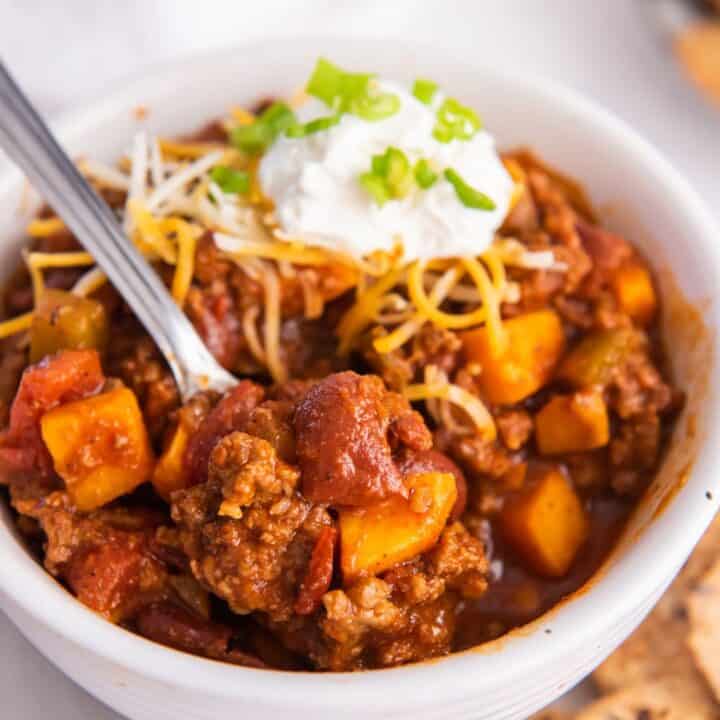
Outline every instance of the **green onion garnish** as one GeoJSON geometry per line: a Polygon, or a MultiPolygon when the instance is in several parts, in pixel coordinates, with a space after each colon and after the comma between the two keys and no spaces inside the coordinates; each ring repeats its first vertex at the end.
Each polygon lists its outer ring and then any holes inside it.
{"type": "Polygon", "coordinates": [[[386,151],[385,155],[387,159],[386,162],[385,177],[392,196],[395,198],[401,198],[406,196],[412,188],[413,178],[409,160],[403,151],[397,148],[389,147],[386,151]]]}
{"type": "Polygon", "coordinates": [[[287,104],[280,102],[275,102],[260,115],[260,120],[270,126],[275,133],[279,134],[296,121],[294,113],[287,104]]]}
{"type": "Polygon", "coordinates": [[[438,88],[437,83],[426,79],[419,78],[415,81],[412,92],[415,97],[424,104],[429,105],[432,101],[438,88]]]}
{"type": "Polygon", "coordinates": [[[325,59],[320,57],[307,85],[307,93],[323,101],[337,113],[352,113],[366,120],[375,121],[383,119],[396,113],[401,105],[399,99],[395,94],[379,92],[376,88],[373,74],[353,73],[347,72],[325,59]]]}
{"type": "Polygon", "coordinates": [[[438,180],[438,175],[432,168],[427,159],[422,158],[415,163],[414,172],[414,176],[418,186],[424,189],[429,189],[438,180]]]}
{"type": "Polygon", "coordinates": [[[294,113],[285,103],[277,102],[264,111],[256,121],[250,125],[237,127],[232,130],[230,138],[233,145],[249,154],[256,154],[265,150],[275,139],[281,133],[297,123],[294,113]]]}
{"type": "Polygon", "coordinates": [[[376,121],[384,119],[393,115],[399,111],[401,103],[398,96],[391,93],[373,93],[371,89],[369,94],[360,97],[356,99],[351,103],[350,110],[352,113],[368,121],[376,121]]]}
{"type": "Polygon", "coordinates": [[[236,127],[232,129],[230,136],[231,144],[249,154],[256,154],[261,152],[272,142],[273,138],[271,133],[268,127],[257,121],[250,125],[236,127]]]}
{"type": "Polygon", "coordinates": [[[384,153],[373,156],[371,162],[371,171],[360,175],[360,181],[363,186],[373,197],[381,207],[388,199],[404,198],[412,188],[414,179],[409,160],[403,151],[394,147],[388,147],[384,153]]]}
{"type": "Polygon", "coordinates": [[[321,117],[303,124],[296,124],[289,127],[286,131],[286,136],[293,138],[301,138],[327,129],[337,124],[340,119],[340,115],[333,115],[331,116],[321,117]]]}
{"type": "Polygon", "coordinates": [[[470,140],[482,126],[479,116],[470,108],[463,105],[453,98],[446,98],[437,112],[437,121],[432,135],[439,141],[446,143],[454,139],[463,140],[470,140]]]}
{"type": "MultiPolygon", "coordinates": [[[[338,101],[346,101],[366,93],[372,76],[371,74],[348,73],[324,58],[319,58],[307,85],[307,93],[323,101],[327,105],[335,108],[338,101]]],[[[339,111],[347,108],[336,107],[339,111]]]]}
{"type": "Polygon", "coordinates": [[[220,188],[224,193],[231,194],[239,193],[244,194],[248,192],[250,188],[250,176],[248,172],[239,170],[235,170],[227,166],[218,165],[213,168],[210,173],[210,177],[220,188]]]}
{"type": "Polygon", "coordinates": [[[370,172],[360,174],[359,181],[365,190],[370,194],[377,204],[381,207],[391,198],[390,194],[386,186],[384,179],[370,172]]]}
{"type": "Polygon", "coordinates": [[[464,206],[475,209],[490,211],[496,209],[496,204],[490,197],[466,183],[460,175],[450,167],[444,170],[444,176],[453,186],[457,196],[464,206]]]}

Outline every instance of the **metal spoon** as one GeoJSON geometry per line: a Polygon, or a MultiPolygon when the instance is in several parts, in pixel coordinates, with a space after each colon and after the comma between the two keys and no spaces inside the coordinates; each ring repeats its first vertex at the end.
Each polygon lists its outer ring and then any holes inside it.
{"type": "Polygon", "coordinates": [[[145,327],[163,354],[175,378],[182,398],[186,399],[200,390],[209,389],[224,392],[237,383],[237,379],[221,367],[208,350],[186,316],[174,301],[156,273],[125,235],[112,211],[88,184],[59,145],[42,119],[0,61],[0,145],[24,172],[35,188],[53,208],[96,261],[145,327]]]}

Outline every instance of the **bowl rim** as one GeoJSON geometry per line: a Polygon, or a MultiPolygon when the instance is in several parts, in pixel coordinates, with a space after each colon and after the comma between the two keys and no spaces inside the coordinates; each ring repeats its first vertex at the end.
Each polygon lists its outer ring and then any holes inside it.
{"type": "MultiPolygon", "coordinates": [[[[706,491],[714,487],[712,470],[720,465],[720,445],[704,441],[687,482],[618,562],[591,580],[591,590],[579,592],[532,623],[489,644],[430,661],[395,668],[357,673],[300,673],[238,667],[194,656],[154,643],[106,621],[81,604],[29,556],[10,526],[0,528],[0,598],[3,593],[29,616],[82,649],[122,667],[165,684],[219,697],[276,702],[286,706],[338,709],[357,703],[366,705],[374,690],[394,689],[392,695],[382,695],[383,709],[415,707],[429,699],[447,698],[447,706],[500,683],[512,687],[514,680],[568,657],[570,653],[597,638],[598,627],[610,627],[610,619],[641,611],[652,594],[668,584],[668,568],[678,570],[720,506],[720,492],[714,491],[708,500],[706,491]],[[687,526],[687,504],[694,524],[687,526]],[[663,562],[651,562],[662,551],[663,562]]],[[[712,243],[719,235],[714,218],[689,184],[650,143],[605,109],[565,86],[541,77],[491,69],[471,59],[468,64],[473,73],[501,80],[513,89],[556,104],[571,119],[582,122],[634,157],[652,174],[688,224],[688,232],[709,259],[708,271],[714,274],[714,286],[720,286],[720,252],[712,243]]],[[[260,57],[251,50],[267,46],[268,37],[235,47],[187,55],[142,71],[79,107],[60,115],[52,127],[62,139],[77,138],[115,108],[168,78],[177,83],[185,68],[196,70],[198,63],[209,67],[241,57],[260,57]]],[[[720,404],[715,396],[710,399],[706,422],[706,440],[720,432],[720,404]]],[[[305,35],[277,35],[278,41],[298,40],[315,43],[315,47],[344,39],[339,35],[313,37],[305,35]]],[[[21,179],[17,170],[0,166],[0,196],[21,179]]],[[[710,379],[712,389],[720,385],[717,333],[712,334],[713,366],[710,379]]],[[[710,329],[720,326],[720,312],[714,302],[705,318],[710,329]]],[[[457,64],[444,50],[412,44],[419,51],[428,50],[457,64]]],[[[353,37],[353,41],[372,45],[372,39],[353,37]]]]}

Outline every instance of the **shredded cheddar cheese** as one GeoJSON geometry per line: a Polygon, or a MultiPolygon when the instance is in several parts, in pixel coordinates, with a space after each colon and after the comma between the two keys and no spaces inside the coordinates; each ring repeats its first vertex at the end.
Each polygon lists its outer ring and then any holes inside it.
{"type": "MultiPolygon", "coordinates": [[[[218,250],[262,286],[265,306],[244,311],[240,325],[252,357],[279,382],[288,376],[281,353],[282,293],[287,282],[295,283],[301,290],[305,319],[322,318],[326,302],[317,280],[324,268],[341,265],[348,269],[355,297],[335,329],[340,354],[347,355],[369,328],[375,327],[372,346],[381,356],[404,348],[428,322],[453,331],[486,324],[492,344],[499,349],[506,340],[500,313],[500,303],[517,298],[518,286],[507,279],[506,266],[564,271],[550,250],[531,251],[513,238],[499,237],[482,256],[404,263],[400,237],[391,252],[378,251],[358,260],[283,234],[276,220],[272,203],[264,195],[257,174],[258,158],[250,158],[225,143],[182,141],[151,137],[142,132],[135,137],[130,155],[114,168],[90,160],[81,161],[81,169],[97,183],[126,192],[123,222],[128,237],[150,261],[161,261],[173,269],[170,290],[176,302],[183,307],[193,282],[198,241],[203,232],[209,231],[218,250]],[[248,194],[224,192],[212,178],[212,170],[221,163],[250,173],[251,182],[248,194]]],[[[453,427],[460,428],[458,406],[482,436],[494,436],[494,423],[480,400],[447,379],[437,368],[430,368],[424,382],[406,387],[407,398],[425,402],[429,411],[453,427]]],[[[92,255],[82,252],[63,253],[29,253],[26,257],[36,304],[44,289],[43,272],[45,268],[94,266],[92,255]]],[[[109,281],[100,268],[91,267],[70,290],[79,295],[91,295],[109,281]]],[[[30,222],[26,232],[33,238],[49,237],[67,228],[57,217],[30,222]]],[[[527,188],[526,173],[514,159],[503,162],[515,183],[512,207],[527,188]]],[[[30,327],[31,313],[0,324],[0,338],[30,327]]],[[[233,107],[225,127],[253,124],[256,116],[241,107],[233,107]]]]}
{"type": "Polygon", "coordinates": [[[95,264],[95,260],[91,254],[84,251],[78,251],[76,252],[46,253],[47,252],[32,252],[27,255],[27,261],[30,267],[41,269],[42,268],[76,267],[89,266],[95,264]]]}
{"type": "Polygon", "coordinates": [[[230,109],[230,114],[237,124],[242,126],[251,125],[255,120],[255,115],[241,107],[237,106],[230,109]]]}
{"type": "Polygon", "coordinates": [[[175,141],[163,138],[158,138],[158,146],[163,155],[167,159],[198,159],[203,157],[214,151],[227,149],[225,145],[218,143],[190,142],[185,142],[175,141]]]}
{"type": "Polygon", "coordinates": [[[348,354],[358,334],[362,332],[366,327],[372,323],[374,317],[381,305],[383,295],[390,291],[399,282],[405,271],[404,267],[397,267],[378,280],[358,297],[354,305],[343,317],[337,327],[337,334],[340,340],[339,351],[342,356],[348,354]]]}
{"type": "Polygon", "coordinates": [[[30,222],[26,228],[26,234],[32,238],[47,238],[66,230],[66,226],[60,217],[52,217],[45,219],[36,219],[30,222]]]}
{"type": "Polygon", "coordinates": [[[71,290],[74,294],[85,297],[92,294],[106,284],[108,279],[104,272],[100,268],[95,267],[80,277],[71,290]]]}
{"type": "Polygon", "coordinates": [[[287,371],[280,357],[279,339],[280,335],[280,305],[281,301],[279,280],[273,268],[263,265],[263,271],[262,281],[264,288],[265,305],[264,310],[264,333],[265,355],[268,368],[277,383],[287,380],[287,371]]]}
{"type": "Polygon", "coordinates": [[[242,323],[243,333],[247,341],[250,350],[254,357],[261,365],[265,365],[267,361],[265,352],[261,344],[257,331],[257,321],[259,314],[259,308],[256,306],[251,306],[243,313],[242,323]]]}
{"type": "Polygon", "coordinates": [[[510,201],[510,211],[515,207],[525,192],[527,187],[527,177],[525,172],[519,164],[513,158],[504,158],[503,163],[506,169],[515,183],[510,201]]]}
{"type": "Polygon", "coordinates": [[[173,297],[180,307],[183,306],[192,281],[197,240],[198,235],[187,222],[177,219],[164,220],[163,229],[176,233],[177,255],[176,269],[173,279],[171,290],[173,297]]]}
{"type": "Polygon", "coordinates": [[[494,351],[500,354],[506,342],[500,314],[500,297],[497,289],[493,286],[485,268],[475,259],[467,257],[460,260],[477,285],[478,290],[484,301],[483,305],[486,311],[486,322],[489,333],[490,342],[494,351]]]}
{"type": "MultiPolygon", "coordinates": [[[[274,242],[266,242],[247,240],[221,233],[215,233],[214,238],[217,245],[231,256],[240,257],[254,257],[279,261],[287,261],[298,265],[319,266],[326,266],[333,263],[334,256],[324,250],[300,245],[296,243],[274,242]]],[[[337,257],[334,262],[339,262],[341,258],[337,257]]]]}
{"type": "Polygon", "coordinates": [[[432,264],[425,261],[417,261],[410,266],[408,273],[408,291],[412,301],[426,317],[438,326],[450,329],[461,329],[484,323],[487,315],[487,308],[483,305],[474,310],[464,313],[450,313],[439,310],[431,301],[427,295],[424,288],[423,275],[425,268],[432,264]]]}
{"type": "Polygon", "coordinates": [[[33,312],[29,312],[2,322],[0,322],[0,340],[30,329],[33,317],[33,312]]]}
{"type": "MultiPolygon", "coordinates": [[[[427,315],[419,311],[409,320],[405,322],[388,335],[374,340],[373,345],[375,350],[381,354],[389,353],[401,347],[418,331],[427,320],[427,315]]],[[[432,289],[429,300],[435,307],[441,303],[459,280],[463,273],[458,265],[447,270],[432,289]]]]}
{"type": "Polygon", "coordinates": [[[467,414],[480,436],[490,441],[496,439],[496,428],[492,416],[480,399],[465,389],[455,384],[448,382],[447,377],[436,367],[431,365],[426,368],[424,383],[414,384],[407,386],[403,394],[409,402],[425,401],[434,399],[446,400],[460,408],[467,414]]]}

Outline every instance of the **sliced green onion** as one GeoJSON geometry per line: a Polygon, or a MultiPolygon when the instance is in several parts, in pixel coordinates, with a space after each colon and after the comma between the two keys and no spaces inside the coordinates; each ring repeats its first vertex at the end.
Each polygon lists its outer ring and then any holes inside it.
{"type": "Polygon", "coordinates": [[[348,112],[370,121],[377,121],[395,114],[400,106],[400,100],[395,94],[378,92],[374,86],[374,74],[352,73],[343,70],[326,59],[320,57],[307,85],[307,93],[321,100],[338,114],[348,112]]]}
{"type": "Polygon", "coordinates": [[[375,175],[384,178],[387,176],[389,163],[389,159],[388,150],[385,153],[372,156],[371,161],[371,172],[375,175]]]}
{"type": "Polygon", "coordinates": [[[373,156],[371,166],[373,174],[383,179],[391,197],[398,198],[406,196],[412,188],[413,177],[408,159],[405,153],[398,148],[390,146],[386,150],[384,154],[373,156]]]}
{"type": "Polygon", "coordinates": [[[414,179],[409,160],[403,151],[394,147],[388,147],[383,154],[374,155],[371,160],[371,171],[360,175],[360,181],[363,186],[381,206],[388,200],[405,197],[412,189],[414,179]]]}
{"type": "Polygon", "coordinates": [[[360,175],[359,182],[363,187],[372,197],[381,208],[391,197],[390,193],[383,178],[371,172],[367,172],[360,175]]]}
{"type": "Polygon", "coordinates": [[[260,115],[260,122],[264,123],[270,127],[276,136],[292,125],[296,123],[295,115],[291,108],[286,104],[281,102],[275,102],[260,115]]]}
{"type": "Polygon", "coordinates": [[[337,100],[349,101],[366,93],[372,76],[371,74],[349,73],[343,70],[325,58],[319,58],[307,85],[307,93],[321,100],[329,106],[336,107],[337,100]]]}
{"type": "Polygon", "coordinates": [[[401,198],[406,196],[411,191],[414,180],[409,161],[407,157],[403,151],[397,148],[390,147],[386,150],[387,162],[387,166],[385,176],[387,185],[393,198],[401,198]]]}
{"type": "Polygon", "coordinates": [[[239,170],[235,170],[226,166],[218,165],[213,168],[210,173],[210,177],[220,188],[224,193],[233,194],[244,194],[250,191],[250,176],[248,172],[239,170]]]}
{"type": "Polygon", "coordinates": [[[428,189],[435,184],[438,178],[438,174],[433,170],[427,159],[422,158],[415,163],[414,172],[414,176],[418,186],[424,189],[428,189]]]}
{"type": "Polygon", "coordinates": [[[369,121],[378,121],[396,114],[400,108],[401,103],[399,98],[396,94],[390,93],[380,93],[374,94],[370,93],[354,100],[350,105],[350,111],[357,116],[369,121]]]}
{"type": "Polygon", "coordinates": [[[479,116],[470,108],[463,105],[453,98],[446,98],[437,112],[437,121],[432,135],[439,141],[446,143],[454,139],[463,140],[470,140],[482,126],[479,116]]]}
{"type": "Polygon", "coordinates": [[[453,168],[447,168],[444,172],[444,176],[453,186],[457,196],[463,205],[470,208],[491,211],[496,208],[496,204],[490,197],[466,183],[460,175],[453,168]]]}
{"type": "Polygon", "coordinates": [[[437,83],[426,79],[418,78],[414,84],[412,92],[415,97],[424,104],[429,105],[432,101],[438,88],[437,83]]]}
{"type": "Polygon", "coordinates": [[[266,147],[270,145],[273,139],[272,133],[269,127],[257,121],[250,125],[240,126],[233,128],[230,135],[231,144],[249,154],[256,154],[262,152],[266,147]]]}
{"type": "Polygon", "coordinates": [[[294,112],[284,103],[279,102],[273,104],[258,117],[255,122],[249,125],[236,127],[231,131],[230,140],[234,146],[250,154],[256,154],[264,151],[275,139],[278,135],[297,123],[294,112]]]}
{"type": "Polygon", "coordinates": [[[340,115],[333,115],[331,116],[321,117],[303,124],[296,124],[289,127],[286,132],[286,136],[293,138],[301,138],[327,129],[337,124],[340,119],[340,115]]]}

